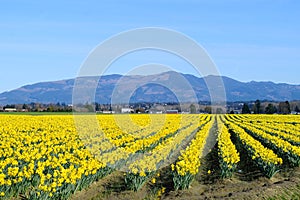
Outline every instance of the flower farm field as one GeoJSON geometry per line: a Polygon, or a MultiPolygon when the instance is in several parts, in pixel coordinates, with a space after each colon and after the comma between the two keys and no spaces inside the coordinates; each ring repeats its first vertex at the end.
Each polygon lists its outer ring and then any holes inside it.
{"type": "Polygon", "coordinates": [[[294,115],[196,115],[190,114],[148,115],[144,114],[126,115],[45,115],[33,116],[29,115],[6,114],[0,116],[0,199],[188,199],[222,199],[226,198],[239,199],[300,199],[300,116],[294,115]]]}

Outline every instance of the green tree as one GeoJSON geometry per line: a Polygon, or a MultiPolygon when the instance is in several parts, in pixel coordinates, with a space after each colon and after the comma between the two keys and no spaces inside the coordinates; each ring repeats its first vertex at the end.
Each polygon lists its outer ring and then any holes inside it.
{"type": "Polygon", "coordinates": [[[86,110],[86,112],[95,112],[95,108],[93,104],[86,103],[84,107],[86,110]]]}
{"type": "Polygon", "coordinates": [[[287,101],[285,102],[288,113],[289,115],[291,112],[291,107],[289,103],[289,101],[287,101]]]}
{"type": "Polygon", "coordinates": [[[249,108],[248,104],[244,103],[242,109],[242,114],[250,114],[251,112],[249,108]]]}
{"type": "Polygon", "coordinates": [[[141,108],[138,108],[134,111],[137,113],[145,113],[145,109],[141,108]]]}
{"type": "Polygon", "coordinates": [[[204,109],[205,112],[209,114],[213,113],[212,112],[212,108],[210,106],[206,106],[204,109]]]}
{"type": "Polygon", "coordinates": [[[222,108],[217,108],[216,110],[216,114],[223,114],[224,113],[222,108]]]}
{"type": "Polygon", "coordinates": [[[295,108],[295,112],[299,113],[300,111],[299,107],[297,105],[295,108]]]}
{"type": "Polygon", "coordinates": [[[195,114],[196,112],[196,106],[193,104],[191,104],[190,107],[190,113],[195,114]]]}
{"type": "Polygon", "coordinates": [[[268,114],[273,114],[277,112],[277,108],[272,104],[271,103],[269,104],[268,105],[265,110],[265,113],[268,114]]]}
{"type": "Polygon", "coordinates": [[[260,114],[261,107],[261,103],[260,100],[256,100],[253,108],[254,114],[260,114]]]}
{"type": "Polygon", "coordinates": [[[284,101],[286,102],[280,102],[279,105],[278,109],[279,113],[284,114],[290,114],[291,112],[291,110],[290,105],[288,101],[284,101]]]}
{"type": "Polygon", "coordinates": [[[95,109],[96,111],[100,111],[100,105],[97,103],[95,103],[95,109]]]}

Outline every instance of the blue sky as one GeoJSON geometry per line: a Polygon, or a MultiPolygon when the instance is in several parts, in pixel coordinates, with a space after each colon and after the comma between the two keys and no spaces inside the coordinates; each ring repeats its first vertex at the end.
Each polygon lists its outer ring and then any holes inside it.
{"type": "MultiPolygon", "coordinates": [[[[81,65],[90,52],[101,42],[114,35],[130,29],[145,27],[159,27],[171,29],[181,32],[192,38],[205,48],[217,66],[221,74],[242,81],[268,81],[300,84],[299,74],[300,70],[300,2],[295,0],[253,0],[249,1],[235,0],[203,1],[193,0],[129,1],[30,1],[2,0],[0,8],[0,62],[1,67],[0,92],[17,88],[23,85],[37,82],[70,78],[77,76],[81,65]]],[[[182,72],[193,73],[192,67],[172,55],[166,55],[161,52],[144,51],[119,59],[111,68],[109,73],[125,73],[134,66],[154,62],[169,65],[182,72]]]]}

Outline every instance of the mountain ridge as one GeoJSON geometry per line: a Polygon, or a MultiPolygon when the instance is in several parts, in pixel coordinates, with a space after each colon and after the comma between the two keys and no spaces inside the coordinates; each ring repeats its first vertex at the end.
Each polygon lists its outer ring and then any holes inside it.
{"type": "MultiPolygon", "coordinates": [[[[215,83],[220,77],[223,81],[227,99],[227,101],[250,101],[258,99],[275,101],[296,100],[300,100],[300,85],[289,84],[285,83],[276,83],[269,81],[257,81],[243,82],[224,76],[211,75],[203,77],[198,77],[191,74],[186,74],[170,71],[152,75],[129,75],[125,76],[118,74],[105,75],[100,77],[94,76],[77,78],[88,82],[87,83],[96,84],[99,79],[95,95],[97,103],[110,103],[112,95],[116,87],[120,87],[120,92],[125,94],[129,92],[133,93],[130,102],[161,102],[176,101],[176,97],[188,100],[191,96],[189,92],[194,92],[199,101],[210,101],[209,91],[205,82],[215,83]],[[174,98],[174,90],[176,94],[174,98]]],[[[4,92],[0,94],[0,105],[13,104],[19,104],[36,102],[41,103],[51,103],[64,102],[68,104],[72,104],[72,95],[75,78],[61,80],[41,82],[27,85],[21,87],[13,90],[4,92]]],[[[89,84],[85,84],[82,89],[89,89],[89,84]]]]}

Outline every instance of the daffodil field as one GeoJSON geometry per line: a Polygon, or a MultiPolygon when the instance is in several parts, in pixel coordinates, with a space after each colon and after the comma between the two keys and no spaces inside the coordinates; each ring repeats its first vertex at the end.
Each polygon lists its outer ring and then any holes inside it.
{"type": "Polygon", "coordinates": [[[242,161],[241,154],[245,154],[248,162],[256,166],[266,178],[271,178],[283,168],[294,168],[300,166],[300,117],[296,115],[220,115],[172,114],[164,115],[160,114],[104,115],[47,115],[37,116],[0,114],[0,199],[7,199],[22,197],[26,199],[68,199],[75,193],[89,187],[93,183],[102,179],[118,171],[123,171],[126,189],[135,191],[139,190],[147,184],[155,184],[160,177],[161,170],[168,171],[168,175],[172,182],[173,190],[188,189],[198,175],[212,173],[203,170],[206,156],[211,151],[206,148],[210,143],[218,152],[214,159],[218,165],[220,179],[229,179],[234,176],[242,161]],[[211,135],[215,135],[215,141],[211,140],[211,135]]]}

